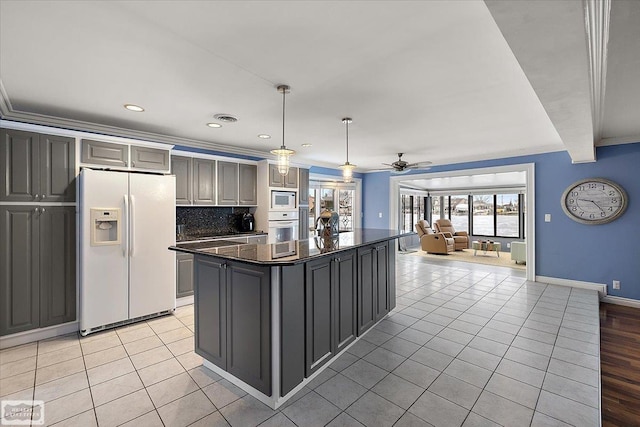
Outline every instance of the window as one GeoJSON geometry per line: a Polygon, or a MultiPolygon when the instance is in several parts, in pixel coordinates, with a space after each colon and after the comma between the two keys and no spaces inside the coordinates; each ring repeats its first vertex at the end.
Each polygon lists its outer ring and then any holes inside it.
{"type": "Polygon", "coordinates": [[[418,220],[425,219],[426,212],[425,207],[425,196],[421,195],[401,194],[400,197],[401,219],[400,230],[404,232],[410,232],[415,231],[415,225],[418,220]]]}
{"type": "Polygon", "coordinates": [[[444,198],[441,196],[433,196],[430,198],[431,202],[431,221],[432,223],[436,221],[437,220],[442,218],[441,213],[441,200],[444,198]]]}
{"type": "Polygon", "coordinates": [[[468,215],[469,209],[469,199],[468,195],[452,195],[448,197],[449,201],[448,207],[446,207],[453,226],[456,231],[469,231],[469,219],[468,215]]]}
{"type": "Polygon", "coordinates": [[[339,232],[353,231],[354,227],[359,227],[355,212],[357,187],[355,183],[343,183],[311,180],[309,191],[309,225],[312,235],[315,228],[316,218],[326,209],[337,212],[339,216],[339,232]]]}
{"type": "Polygon", "coordinates": [[[490,194],[485,194],[483,195],[474,195],[472,200],[473,218],[473,230],[471,234],[485,236],[495,236],[494,207],[494,195],[490,194]]]}
{"type": "Polygon", "coordinates": [[[349,190],[341,189],[338,190],[339,198],[339,230],[344,231],[353,231],[353,201],[355,190],[349,190]]]}
{"type": "Polygon", "coordinates": [[[405,194],[401,194],[401,212],[402,218],[401,231],[406,232],[410,232],[413,230],[412,211],[412,196],[405,194]]]}
{"type": "Polygon", "coordinates": [[[496,197],[496,235],[503,237],[513,237],[518,238],[520,231],[519,211],[518,207],[519,203],[519,199],[518,194],[498,194],[496,197]]]}

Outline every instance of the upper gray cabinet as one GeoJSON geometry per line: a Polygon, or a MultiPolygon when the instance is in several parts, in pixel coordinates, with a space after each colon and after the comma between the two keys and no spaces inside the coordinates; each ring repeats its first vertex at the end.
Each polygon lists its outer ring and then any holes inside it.
{"type": "Polygon", "coordinates": [[[192,204],[192,158],[179,156],[171,156],[171,171],[176,177],[176,204],[192,204]]]}
{"type": "Polygon", "coordinates": [[[197,158],[182,156],[171,156],[171,171],[176,177],[176,204],[183,205],[253,206],[257,205],[257,165],[197,158]]]}
{"type": "Polygon", "coordinates": [[[301,168],[299,170],[299,205],[309,205],[309,169],[301,168]]]}
{"type": "Polygon", "coordinates": [[[216,169],[214,160],[202,159],[195,158],[193,161],[193,200],[194,204],[209,205],[215,205],[215,175],[216,169]]]}
{"type": "Polygon", "coordinates": [[[298,188],[298,168],[294,167],[290,167],[288,173],[284,176],[279,173],[277,164],[269,164],[269,186],[272,187],[298,188]]]}
{"type": "Polygon", "coordinates": [[[290,167],[288,172],[285,176],[285,181],[284,186],[287,188],[298,188],[298,168],[292,167],[290,167]]]}
{"type": "Polygon", "coordinates": [[[81,142],[81,162],[91,164],[102,165],[125,168],[129,166],[129,147],[126,145],[83,139],[81,142]]]}
{"type": "Polygon", "coordinates": [[[0,158],[3,171],[0,177],[0,184],[2,188],[0,195],[0,201],[39,202],[47,201],[54,202],[75,201],[75,138],[64,137],[7,129],[2,129],[0,134],[2,143],[0,158]]]}
{"type": "Polygon", "coordinates": [[[170,151],[166,149],[114,143],[110,142],[83,139],[81,142],[81,163],[88,164],[106,166],[136,170],[169,171],[169,161],[170,151]]]}
{"type": "Polygon", "coordinates": [[[137,169],[162,170],[169,170],[169,150],[147,147],[135,146],[131,146],[131,157],[132,161],[131,166],[137,169]]]}
{"type": "Polygon", "coordinates": [[[234,206],[238,205],[238,163],[218,161],[218,167],[217,171],[218,175],[217,190],[217,205],[223,205],[234,206]]]}
{"type": "Polygon", "coordinates": [[[257,165],[253,164],[239,164],[239,205],[257,205],[257,165]]]}

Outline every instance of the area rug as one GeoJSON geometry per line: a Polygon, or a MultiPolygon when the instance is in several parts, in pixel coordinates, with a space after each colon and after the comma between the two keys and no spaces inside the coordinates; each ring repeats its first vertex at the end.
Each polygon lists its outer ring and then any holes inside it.
{"type": "Polygon", "coordinates": [[[499,257],[497,256],[495,251],[487,251],[486,254],[480,250],[477,251],[477,256],[474,256],[474,249],[463,249],[465,250],[452,252],[447,255],[433,254],[429,254],[422,250],[418,250],[418,251],[409,255],[420,256],[427,258],[446,261],[456,261],[467,262],[507,267],[522,270],[526,270],[526,265],[522,264],[517,264],[511,260],[510,253],[506,252],[501,252],[499,257]]]}

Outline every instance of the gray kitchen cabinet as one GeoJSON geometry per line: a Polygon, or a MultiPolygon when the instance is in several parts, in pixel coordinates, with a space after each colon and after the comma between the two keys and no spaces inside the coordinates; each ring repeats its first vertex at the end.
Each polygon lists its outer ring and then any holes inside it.
{"type": "Polygon", "coordinates": [[[335,309],[335,321],[336,353],[338,353],[356,339],[357,331],[357,283],[356,250],[340,253],[335,262],[336,275],[335,280],[335,297],[334,301],[335,309]]]}
{"type": "Polygon", "coordinates": [[[270,268],[231,262],[219,262],[209,257],[196,255],[194,260],[195,282],[196,352],[248,384],[266,394],[271,396],[271,340],[270,329],[271,312],[270,289],[270,268]]]}
{"type": "Polygon", "coordinates": [[[29,206],[0,206],[0,215],[2,222],[0,229],[0,291],[2,306],[0,317],[0,335],[6,335],[46,326],[72,321],[76,318],[75,240],[75,207],[43,206],[33,205],[29,206]]]}
{"type": "Polygon", "coordinates": [[[193,200],[194,204],[207,205],[214,205],[216,201],[215,196],[215,188],[216,168],[215,161],[212,160],[193,158],[193,200]]]}
{"type": "Polygon", "coordinates": [[[129,166],[129,147],[128,145],[83,139],[81,142],[81,162],[87,164],[104,165],[114,167],[125,168],[129,166]]]}
{"type": "Polygon", "coordinates": [[[299,191],[299,205],[309,205],[309,169],[303,168],[299,168],[299,181],[298,185],[299,191]]]}
{"type": "Polygon", "coordinates": [[[361,335],[372,326],[375,322],[377,307],[376,297],[377,295],[376,282],[377,274],[375,270],[377,261],[375,247],[373,246],[366,247],[357,249],[358,283],[358,308],[357,319],[358,335],[361,335]]]}
{"type": "Polygon", "coordinates": [[[180,156],[171,156],[171,172],[176,176],[176,204],[192,204],[192,184],[193,180],[192,175],[192,158],[180,156]]]}
{"type": "Polygon", "coordinates": [[[257,165],[239,163],[239,205],[257,205],[257,165]]]}
{"type": "Polygon", "coordinates": [[[305,281],[306,331],[306,376],[309,376],[326,363],[336,354],[356,339],[356,263],[355,250],[337,254],[336,257],[326,257],[306,264],[305,281]]]}
{"type": "Polygon", "coordinates": [[[297,189],[298,187],[298,168],[294,167],[290,167],[288,172],[286,176],[285,174],[284,181],[284,186],[287,188],[292,188],[297,189]]]}
{"type": "Polygon", "coordinates": [[[136,169],[143,170],[150,170],[169,171],[169,162],[170,154],[169,150],[149,147],[137,146],[131,146],[131,166],[136,169]]]}
{"type": "Polygon", "coordinates": [[[385,242],[375,246],[375,267],[374,272],[376,276],[375,278],[376,296],[376,303],[375,320],[377,321],[381,319],[390,311],[389,288],[389,273],[388,269],[389,255],[389,246],[387,242],[385,242]]]}
{"type": "Polygon", "coordinates": [[[176,253],[176,297],[179,298],[193,295],[194,291],[193,265],[194,257],[192,254],[182,253],[176,253]]]}
{"type": "Polygon", "coordinates": [[[309,238],[309,206],[299,206],[299,239],[301,240],[309,238]]]}
{"type": "Polygon", "coordinates": [[[210,257],[194,256],[194,284],[195,296],[194,300],[195,334],[195,352],[226,371],[227,350],[226,281],[226,265],[210,257]]]}
{"type": "Polygon", "coordinates": [[[217,205],[223,205],[234,206],[238,205],[238,163],[218,161],[217,166],[217,205]]]}
{"type": "Polygon", "coordinates": [[[0,291],[2,306],[0,318],[0,336],[38,328],[40,319],[39,304],[39,294],[40,290],[39,281],[39,229],[38,214],[33,206],[0,206],[0,213],[2,220],[0,228],[0,291]]]}
{"type": "Polygon", "coordinates": [[[276,164],[269,164],[269,187],[275,187],[298,188],[298,168],[294,167],[290,167],[288,173],[284,176],[279,173],[278,168],[276,164]]]}
{"type": "Polygon", "coordinates": [[[72,321],[76,319],[76,265],[75,261],[76,251],[76,220],[75,207],[40,207],[39,219],[40,223],[40,267],[40,328],[72,321]]]}
{"type": "Polygon", "coordinates": [[[0,176],[0,184],[2,188],[0,195],[0,200],[5,201],[32,202],[54,202],[75,201],[75,138],[41,134],[7,129],[1,129],[1,136],[2,144],[0,156],[0,162],[3,166],[3,172],[0,176]]]}

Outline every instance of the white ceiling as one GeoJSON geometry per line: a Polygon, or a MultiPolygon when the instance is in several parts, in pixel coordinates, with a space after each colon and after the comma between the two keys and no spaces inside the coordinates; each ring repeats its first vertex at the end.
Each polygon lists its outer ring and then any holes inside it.
{"type": "MultiPolygon", "coordinates": [[[[582,2],[486,1],[332,1],[312,2],[266,1],[28,1],[0,0],[0,73],[2,118],[71,126],[198,147],[264,156],[281,144],[282,97],[274,87],[283,82],[293,89],[287,97],[286,145],[298,151],[298,162],[336,167],[345,161],[345,135],[341,117],[351,116],[349,161],[366,171],[396,160],[399,151],[407,162],[431,161],[440,164],[566,150],[575,161],[593,161],[594,131],[591,119],[587,46],[582,2]],[[205,126],[217,112],[236,115],[240,121],[215,130],[205,126]],[[145,113],[131,113],[121,106],[130,102],[145,107],[145,113]],[[259,133],[272,134],[270,141],[256,138],[259,133]]],[[[640,106],[638,14],[640,2],[620,0],[613,3],[609,46],[611,90],[606,93],[602,134],[611,140],[633,140],[640,132],[640,106]]]]}

